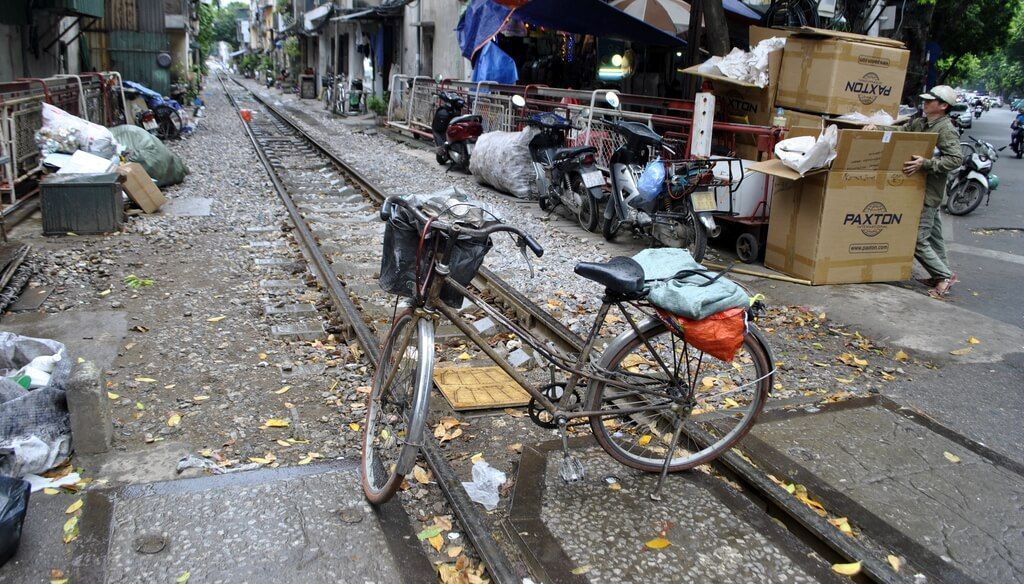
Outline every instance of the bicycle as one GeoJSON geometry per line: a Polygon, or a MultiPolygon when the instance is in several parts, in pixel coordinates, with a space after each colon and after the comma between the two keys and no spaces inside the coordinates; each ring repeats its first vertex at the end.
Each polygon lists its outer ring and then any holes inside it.
{"type": "Polygon", "coordinates": [[[561,476],[567,483],[583,479],[583,463],[568,451],[568,423],[586,418],[599,445],[621,464],[644,471],[661,473],[651,498],[658,498],[667,473],[689,469],[710,461],[729,449],[750,430],[773,385],[774,362],[764,336],[750,321],[740,350],[730,363],[692,349],[676,319],[647,304],[643,269],[631,258],[619,257],[604,263],[578,263],[574,272],[605,287],[604,299],[581,350],[575,355],[550,346],[467,288],[491,246],[491,235],[509,232],[527,262],[526,248],[541,258],[544,249],[526,232],[496,220],[469,228],[463,203],[451,204],[429,215],[399,197],[388,197],[379,214],[387,222],[380,285],[409,299],[397,302],[392,326],[385,340],[368,400],[362,443],[362,485],[366,498],[375,505],[389,501],[413,466],[426,426],[435,357],[434,323],[443,316],[531,395],[530,418],[540,426],[559,429],[562,442],[561,476]],[[565,380],[538,387],[494,350],[456,311],[466,297],[567,376],[565,380]],[[602,327],[614,306],[630,326],[597,355],[595,349],[602,327]],[[627,306],[645,317],[634,318],[627,306]],[[700,435],[712,437],[706,444],[700,435]]]}

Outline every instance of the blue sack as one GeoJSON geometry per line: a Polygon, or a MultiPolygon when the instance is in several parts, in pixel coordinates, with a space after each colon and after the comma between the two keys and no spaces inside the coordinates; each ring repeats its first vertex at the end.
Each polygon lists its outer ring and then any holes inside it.
{"type": "Polygon", "coordinates": [[[639,193],[644,203],[649,203],[655,199],[661,192],[663,188],[666,175],[665,165],[660,158],[649,163],[642,172],[637,183],[639,193]]]}

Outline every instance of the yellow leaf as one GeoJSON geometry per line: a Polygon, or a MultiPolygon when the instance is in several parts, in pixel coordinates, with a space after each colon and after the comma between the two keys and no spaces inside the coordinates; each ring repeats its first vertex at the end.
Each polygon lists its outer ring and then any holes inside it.
{"type": "Polygon", "coordinates": [[[348,425],[349,428],[353,431],[359,431],[360,429],[360,424],[353,422],[348,425]]]}
{"type": "Polygon", "coordinates": [[[211,396],[203,395],[197,395],[192,398],[192,400],[198,402],[205,401],[211,398],[209,397],[211,396]]]}
{"type": "Polygon", "coordinates": [[[66,544],[77,538],[79,532],[78,525],[78,516],[74,516],[67,520],[63,527],[63,542],[66,544]]]}
{"type": "Polygon", "coordinates": [[[953,463],[957,463],[961,462],[961,458],[954,454],[944,450],[943,456],[948,460],[953,463]]]}
{"type": "Polygon", "coordinates": [[[705,389],[710,389],[714,387],[716,382],[716,378],[711,376],[707,376],[702,378],[702,384],[705,389]]]}
{"type": "Polygon", "coordinates": [[[731,398],[725,398],[723,401],[727,408],[731,408],[740,407],[741,404],[735,400],[731,398]]]}
{"type": "Polygon", "coordinates": [[[175,385],[177,384],[169,384],[164,386],[164,389],[172,389],[177,386],[175,385]]]}
{"type": "Polygon", "coordinates": [[[444,544],[444,540],[443,536],[439,535],[434,535],[436,536],[431,537],[427,540],[430,544],[436,551],[440,552],[444,544]]]}
{"type": "Polygon", "coordinates": [[[144,404],[140,402],[136,402],[136,409],[140,411],[145,410],[145,406],[144,404]]]}
{"type": "Polygon", "coordinates": [[[966,341],[970,344],[973,345],[980,344],[981,342],[980,340],[973,336],[972,336],[966,341]]]}
{"type": "Polygon", "coordinates": [[[286,385],[275,391],[273,393],[280,395],[286,393],[292,388],[288,385],[286,385]]]}
{"type": "Polygon", "coordinates": [[[100,292],[99,295],[100,297],[104,297],[108,295],[113,291],[109,288],[105,290],[100,292]]]}
{"type": "Polygon", "coordinates": [[[667,547],[671,545],[670,541],[662,537],[658,537],[645,542],[645,546],[650,549],[662,549],[667,547]]]}
{"type": "Polygon", "coordinates": [[[909,358],[909,357],[903,350],[899,350],[894,356],[894,359],[899,362],[906,362],[909,358]]]}
{"type": "Polygon", "coordinates": [[[178,426],[181,420],[181,415],[177,414],[172,414],[168,419],[166,423],[170,427],[174,427],[178,426]]]}
{"type": "Polygon", "coordinates": [[[645,446],[650,443],[651,439],[652,441],[652,436],[648,434],[643,435],[639,438],[638,443],[640,446],[645,446]]]}
{"type": "Polygon", "coordinates": [[[267,359],[267,354],[262,352],[257,354],[259,359],[263,360],[267,359]]]}
{"type": "Polygon", "coordinates": [[[266,427],[277,428],[282,428],[289,427],[290,423],[288,420],[271,418],[265,421],[264,424],[266,427]]]}
{"type": "Polygon", "coordinates": [[[868,365],[868,361],[864,359],[854,357],[853,361],[854,365],[858,366],[859,367],[865,367],[868,365]]]}
{"type": "Polygon", "coordinates": [[[828,519],[828,522],[834,526],[838,529],[843,533],[848,535],[852,535],[852,529],[850,526],[846,517],[838,517],[840,518],[828,519]]]}
{"type": "Polygon", "coordinates": [[[145,383],[155,383],[156,381],[155,379],[147,377],[137,377],[136,376],[135,381],[145,383]]]}
{"type": "Polygon", "coordinates": [[[226,318],[226,316],[222,315],[214,317],[212,317],[207,319],[207,322],[214,323],[220,322],[226,318]]]}
{"type": "Polygon", "coordinates": [[[276,443],[284,447],[289,447],[292,445],[291,444],[284,440],[276,440],[276,443]]]}
{"type": "Polygon", "coordinates": [[[609,484],[609,489],[615,492],[617,492],[621,490],[621,484],[617,482],[616,482],[609,484]]]}
{"type": "Polygon", "coordinates": [[[443,424],[439,423],[435,428],[433,433],[435,438],[442,440],[445,436],[447,430],[443,424]]]}
{"type": "Polygon", "coordinates": [[[430,481],[430,476],[429,472],[418,465],[415,465],[413,469],[413,473],[415,480],[421,484],[428,484],[430,481]]]}
{"type": "Polygon", "coordinates": [[[298,463],[300,465],[304,465],[308,464],[312,462],[313,458],[307,456],[307,457],[302,458],[298,463]]]}
{"type": "Polygon", "coordinates": [[[844,384],[848,384],[853,382],[855,380],[852,378],[845,378],[838,377],[834,378],[839,382],[844,384]]]}
{"type": "Polygon", "coordinates": [[[81,357],[78,357],[76,362],[80,364],[85,362],[85,359],[81,357]]]}
{"type": "Polygon", "coordinates": [[[458,356],[458,359],[463,361],[472,359],[471,358],[471,357],[468,353],[464,352],[458,356]]]}
{"type": "Polygon", "coordinates": [[[478,462],[483,462],[484,460],[482,453],[476,453],[470,458],[471,462],[475,464],[478,462]]]}
{"type": "Polygon", "coordinates": [[[175,584],[186,584],[190,577],[190,573],[191,572],[187,571],[183,573],[175,580],[175,584]]]}
{"type": "Polygon", "coordinates": [[[962,356],[968,354],[973,351],[971,347],[965,347],[960,349],[950,351],[950,355],[962,356]]]}
{"type": "Polygon", "coordinates": [[[832,564],[832,570],[839,574],[849,576],[857,575],[861,570],[861,561],[852,563],[838,564],[832,564]]]}
{"type": "Polygon", "coordinates": [[[83,499],[78,499],[68,507],[65,511],[66,514],[72,514],[79,510],[83,505],[83,499]]]}
{"type": "Polygon", "coordinates": [[[901,565],[901,559],[894,555],[890,554],[887,557],[887,561],[894,571],[899,572],[901,565]]]}
{"type": "Polygon", "coordinates": [[[249,457],[248,461],[253,463],[264,464],[269,464],[274,461],[270,459],[262,457],[249,457]]]}
{"type": "Polygon", "coordinates": [[[112,400],[116,400],[119,399],[120,395],[113,392],[107,392],[108,399],[112,400]]]}
{"type": "Polygon", "coordinates": [[[43,489],[44,494],[51,495],[55,495],[60,493],[59,489],[50,488],[48,487],[43,489]]]}
{"type": "Polygon", "coordinates": [[[448,548],[446,552],[449,558],[454,558],[459,556],[462,552],[464,548],[461,546],[454,546],[448,548]]]}
{"type": "Polygon", "coordinates": [[[574,575],[580,575],[585,574],[590,571],[591,567],[590,565],[584,565],[586,566],[581,566],[573,569],[571,572],[574,575]]]}

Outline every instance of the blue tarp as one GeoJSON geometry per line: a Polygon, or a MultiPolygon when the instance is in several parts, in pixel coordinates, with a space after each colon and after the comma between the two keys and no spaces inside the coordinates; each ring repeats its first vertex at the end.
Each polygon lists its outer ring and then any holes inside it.
{"type": "Polygon", "coordinates": [[[684,41],[643,21],[628,15],[600,0],[533,0],[514,10],[502,6],[491,0],[474,0],[464,13],[457,28],[462,55],[471,60],[476,53],[502,29],[511,15],[527,23],[565,32],[576,33],[629,40],[654,45],[677,46],[686,45],[684,41]]]}
{"type": "Polygon", "coordinates": [[[518,74],[516,65],[513,59],[498,46],[496,42],[489,42],[480,50],[471,78],[473,82],[492,81],[500,84],[513,85],[518,81],[518,74]]]}

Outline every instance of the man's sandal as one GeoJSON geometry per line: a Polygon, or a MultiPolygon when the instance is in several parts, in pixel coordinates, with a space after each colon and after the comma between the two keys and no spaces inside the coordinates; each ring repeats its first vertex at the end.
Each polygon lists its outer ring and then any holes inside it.
{"type": "Polygon", "coordinates": [[[935,286],[928,292],[929,296],[936,299],[940,299],[944,298],[952,287],[958,280],[956,274],[954,273],[947,279],[939,279],[935,286]]]}

